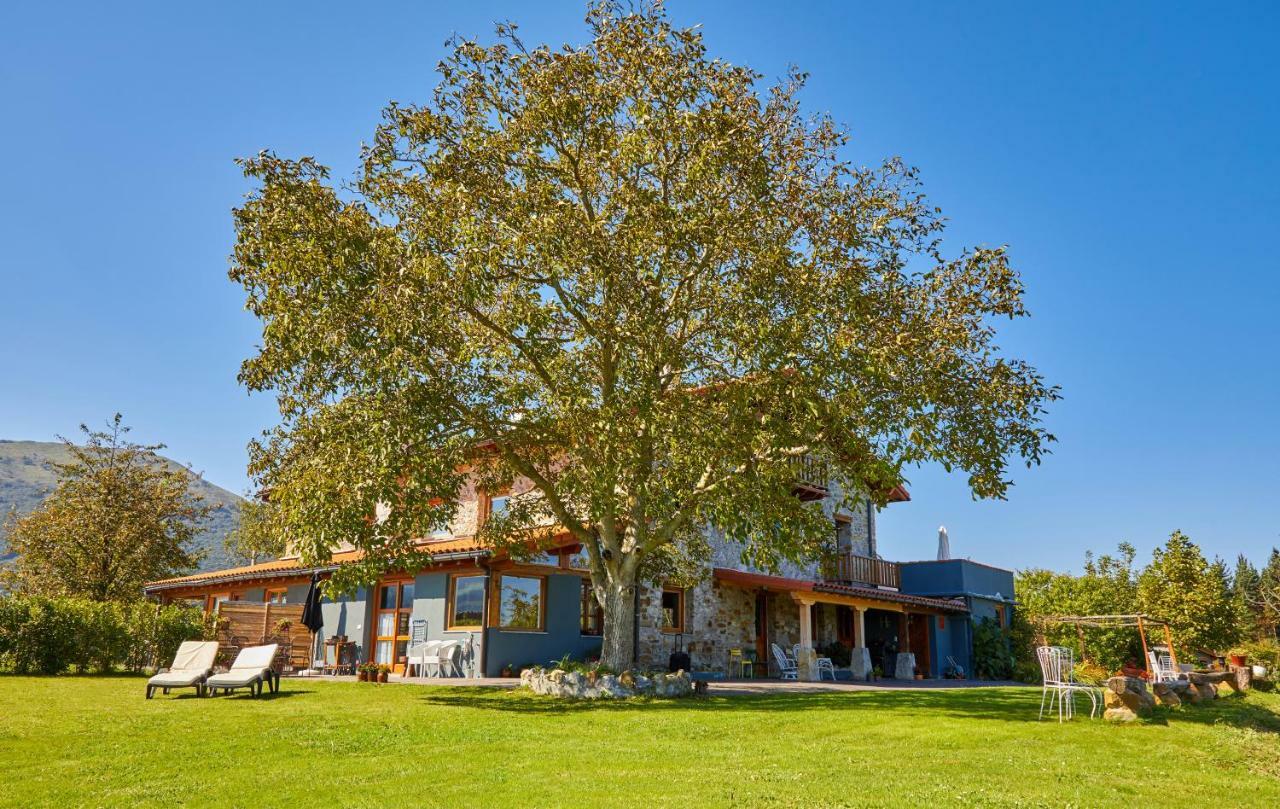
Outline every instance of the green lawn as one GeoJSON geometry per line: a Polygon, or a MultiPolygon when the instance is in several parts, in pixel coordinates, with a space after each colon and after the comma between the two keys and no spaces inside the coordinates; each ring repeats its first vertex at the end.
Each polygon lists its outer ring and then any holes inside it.
{"type": "Polygon", "coordinates": [[[0,677],[0,805],[317,806],[499,806],[556,805],[803,806],[1280,805],[1280,695],[1256,693],[1162,714],[1152,722],[1120,728],[1081,718],[1065,726],[1036,720],[1038,689],[837,693],[610,704],[571,704],[500,690],[288,681],[276,697],[158,697],[147,703],[140,678],[54,678],[0,677]]]}

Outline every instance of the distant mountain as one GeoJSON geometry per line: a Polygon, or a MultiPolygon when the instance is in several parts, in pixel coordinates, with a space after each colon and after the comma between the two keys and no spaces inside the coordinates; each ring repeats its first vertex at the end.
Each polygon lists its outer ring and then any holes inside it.
{"type": "MultiPolygon", "coordinates": [[[[0,523],[6,517],[11,507],[16,506],[21,514],[34,510],[54,488],[57,481],[51,462],[67,462],[71,455],[61,442],[10,441],[0,439],[0,523]]],[[[205,503],[214,507],[207,519],[204,530],[197,537],[193,547],[208,551],[199,569],[207,570],[230,566],[223,547],[225,536],[238,525],[241,497],[197,477],[191,488],[194,493],[204,498],[205,503]]],[[[0,533],[0,562],[10,558],[2,533],[0,533]]],[[[164,458],[165,462],[174,467],[181,467],[177,462],[164,458]]]]}

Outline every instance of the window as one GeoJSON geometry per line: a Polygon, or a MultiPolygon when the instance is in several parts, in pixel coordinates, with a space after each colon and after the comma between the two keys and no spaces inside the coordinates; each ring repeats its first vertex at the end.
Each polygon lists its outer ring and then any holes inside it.
{"type": "Polygon", "coordinates": [[[1005,609],[1004,605],[997,605],[995,608],[995,612],[994,619],[998,627],[1003,628],[1005,627],[1005,609]]]}
{"type": "Polygon", "coordinates": [[[452,538],[453,534],[450,526],[446,524],[436,528],[430,533],[428,538],[432,540],[444,540],[452,538]]]}
{"type": "Polygon", "coordinates": [[[581,588],[580,629],[582,635],[600,636],[603,632],[603,610],[597,601],[592,590],[590,579],[583,579],[581,588]]]}
{"type": "Polygon", "coordinates": [[[507,510],[510,499],[510,495],[505,494],[501,495],[493,496],[489,499],[489,507],[488,512],[490,516],[499,516],[507,510]]]}
{"type": "Polygon", "coordinates": [[[852,523],[847,519],[838,516],[835,520],[835,530],[836,550],[839,552],[847,552],[851,550],[852,546],[852,532],[851,527],[852,523]]]}
{"type": "Polygon", "coordinates": [[[678,588],[664,588],[661,600],[661,628],[663,632],[679,633],[684,631],[684,604],[685,590],[678,588]]]}
{"type": "Polygon", "coordinates": [[[482,626],[485,586],[484,577],[476,575],[453,576],[450,583],[448,629],[478,629],[482,626]]]}
{"type": "Polygon", "coordinates": [[[544,579],[540,577],[509,575],[502,575],[499,581],[498,624],[501,628],[538,631],[542,629],[542,614],[544,579]]]}
{"type": "Polygon", "coordinates": [[[267,589],[264,593],[264,602],[270,604],[287,604],[287,590],[283,588],[277,588],[275,589],[267,589]]]}
{"type": "Polygon", "coordinates": [[[567,564],[569,568],[588,570],[590,567],[589,553],[584,546],[570,555],[567,564]]]}

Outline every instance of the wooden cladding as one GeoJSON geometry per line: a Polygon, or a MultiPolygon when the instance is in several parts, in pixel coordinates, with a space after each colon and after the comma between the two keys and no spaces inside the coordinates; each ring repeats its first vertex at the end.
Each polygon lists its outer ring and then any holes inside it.
{"type": "Polygon", "coordinates": [[[242,648],[278,642],[282,649],[280,661],[287,655],[288,664],[296,669],[307,668],[311,662],[311,632],[301,624],[303,605],[297,605],[224,601],[218,605],[218,627],[217,640],[223,647],[222,652],[232,658],[242,648]]]}
{"type": "Polygon", "coordinates": [[[833,555],[823,564],[823,575],[826,580],[839,582],[867,584],[877,586],[900,588],[900,566],[896,563],[845,552],[833,555]]]}

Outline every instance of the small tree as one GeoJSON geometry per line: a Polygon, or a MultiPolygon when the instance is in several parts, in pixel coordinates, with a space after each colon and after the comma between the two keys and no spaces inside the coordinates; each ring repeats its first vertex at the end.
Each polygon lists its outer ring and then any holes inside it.
{"type": "Polygon", "coordinates": [[[284,531],[280,528],[276,509],[268,502],[254,498],[247,498],[241,503],[237,525],[224,539],[224,547],[230,559],[241,564],[251,564],[280,557],[287,551],[284,531]]]}
{"type": "Polygon", "coordinates": [[[1222,651],[1240,639],[1240,624],[1225,564],[1218,560],[1213,563],[1206,561],[1199,547],[1179,531],[1174,531],[1164,547],[1155,549],[1152,562],[1139,574],[1137,592],[1141,612],[1169,621],[1174,644],[1183,650],[1202,649],[1222,651]]]}
{"type": "Polygon", "coordinates": [[[865,492],[882,502],[909,465],[932,461],[966,472],[975,496],[1004,496],[1010,457],[1037,464],[1051,438],[1039,423],[1055,393],[1030,366],[997,350],[993,320],[1023,316],[1022,286],[1003,249],[976,249],[948,259],[938,250],[943,221],[919,191],[915,172],[894,159],[877,168],[855,167],[839,154],[847,136],[828,118],[801,114],[799,72],[766,89],[758,73],[708,56],[698,30],[673,28],[659,4],[632,12],[601,3],[587,13],[591,39],[584,47],[526,47],[510,24],[499,25],[496,45],[461,40],[440,66],[441,82],[425,106],[390,105],[347,192],[340,193],[317,162],[262,155],[243,164],[259,186],[238,212],[232,273],[263,325],[262,350],[242,367],[245,385],[278,394],[282,424],[251,448],[251,470],[268,489],[304,559],[324,559],[338,541],[366,550],[363,562],[339,570],[333,586],[350,587],[388,567],[423,562],[413,542],[453,515],[466,474],[488,491],[528,486],[483,533],[499,547],[517,547],[552,523],[587,550],[593,590],[605,613],[603,663],[618,670],[632,665],[636,582],[705,557],[708,524],[741,544],[743,558],[762,567],[811,558],[830,539],[827,518],[792,495],[797,460],[816,455],[851,502],[865,492]]]}
{"type": "Polygon", "coordinates": [[[87,439],[82,447],[61,438],[73,458],[68,463],[54,464],[58,485],[36,510],[19,519],[12,519],[7,528],[10,547],[17,555],[14,579],[16,589],[34,594],[83,596],[96,601],[126,601],[140,598],[144,582],[187,571],[199,562],[189,547],[209,509],[189,488],[194,474],[185,468],[175,468],[155,454],[163,445],[138,445],[124,440],[128,430],[117,413],[104,433],[80,426],[87,439]]]}

